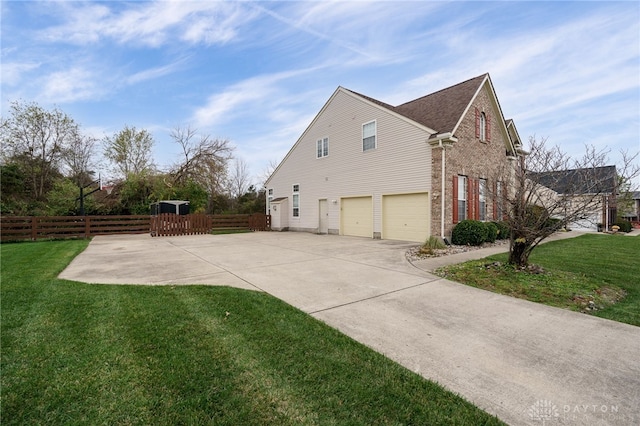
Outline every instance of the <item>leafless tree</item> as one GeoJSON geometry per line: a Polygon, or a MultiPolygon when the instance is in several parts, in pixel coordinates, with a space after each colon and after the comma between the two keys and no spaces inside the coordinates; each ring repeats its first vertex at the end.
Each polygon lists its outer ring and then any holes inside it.
{"type": "Polygon", "coordinates": [[[231,197],[238,198],[245,194],[252,184],[249,174],[247,164],[243,159],[235,158],[229,175],[228,182],[229,190],[231,197]]]}
{"type": "Polygon", "coordinates": [[[93,176],[94,172],[93,169],[95,165],[95,154],[96,144],[98,140],[94,137],[82,134],[76,129],[70,138],[69,143],[62,151],[62,161],[66,169],[66,175],[78,185],[86,185],[95,178],[93,176]]]}
{"type": "Polygon", "coordinates": [[[278,166],[280,162],[280,161],[272,159],[271,158],[268,163],[264,170],[262,172],[260,176],[260,183],[264,186],[269,177],[271,176],[278,166]]]}
{"type": "Polygon", "coordinates": [[[626,151],[621,153],[622,159],[620,164],[613,166],[608,164],[608,150],[598,150],[592,146],[587,146],[583,157],[572,159],[557,146],[549,147],[545,140],[532,137],[529,141],[529,151],[518,160],[513,162],[514,168],[505,171],[500,179],[507,184],[507,190],[495,201],[504,205],[507,210],[507,221],[511,231],[509,263],[522,267],[526,267],[531,252],[544,240],[557,231],[589,217],[598,216],[601,211],[612,211],[611,216],[615,216],[614,207],[621,188],[626,187],[639,175],[640,170],[637,163],[638,153],[630,154],[626,151]]]}
{"type": "Polygon", "coordinates": [[[226,186],[227,164],[232,157],[233,149],[228,140],[224,139],[213,138],[207,134],[198,134],[197,130],[187,126],[178,126],[171,131],[170,135],[173,140],[180,148],[180,160],[172,166],[171,174],[176,184],[182,184],[192,181],[202,186],[209,194],[210,198],[223,192],[226,186]]]}

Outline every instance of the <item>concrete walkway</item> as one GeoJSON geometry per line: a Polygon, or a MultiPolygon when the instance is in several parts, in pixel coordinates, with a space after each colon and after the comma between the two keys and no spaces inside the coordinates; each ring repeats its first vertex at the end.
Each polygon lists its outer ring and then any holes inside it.
{"type": "MultiPolygon", "coordinates": [[[[231,235],[154,238],[145,235],[96,237],[59,277],[93,283],[176,285],[187,283],[233,286],[267,292],[297,307],[427,378],[436,381],[512,425],[595,424],[628,425],[640,423],[640,328],[508,297],[461,285],[429,274],[435,264],[419,260],[414,267],[406,260],[405,253],[411,243],[298,233],[253,233],[231,235]]],[[[469,258],[485,254],[480,250],[464,254],[469,258]]]]}

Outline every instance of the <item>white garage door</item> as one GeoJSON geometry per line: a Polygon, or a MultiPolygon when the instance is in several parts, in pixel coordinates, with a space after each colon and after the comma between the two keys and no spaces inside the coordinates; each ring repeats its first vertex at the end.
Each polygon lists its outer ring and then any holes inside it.
{"type": "Polygon", "coordinates": [[[429,237],[430,233],[430,201],[428,193],[416,193],[412,194],[392,195],[383,196],[383,231],[382,238],[387,239],[421,242],[425,242],[429,237]]]}
{"type": "Polygon", "coordinates": [[[354,197],[350,198],[341,198],[341,235],[368,237],[372,239],[373,233],[373,224],[372,201],[372,197],[354,197]]]}

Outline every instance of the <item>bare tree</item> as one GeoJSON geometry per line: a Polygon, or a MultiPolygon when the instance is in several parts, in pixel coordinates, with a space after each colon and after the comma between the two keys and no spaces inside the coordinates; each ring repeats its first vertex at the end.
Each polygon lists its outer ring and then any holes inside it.
{"type": "Polygon", "coordinates": [[[111,136],[104,139],[104,155],[113,165],[115,170],[121,177],[125,178],[131,174],[138,175],[148,171],[153,170],[154,166],[152,155],[152,150],[154,143],[152,135],[144,129],[138,130],[134,127],[125,126],[125,128],[111,136]]]}
{"type": "Polygon", "coordinates": [[[0,128],[0,138],[2,142],[2,153],[4,162],[13,162],[19,164],[28,181],[30,194],[36,200],[43,200],[47,190],[51,187],[54,176],[60,174],[60,163],[64,149],[70,145],[74,135],[78,133],[78,126],[72,118],[57,108],[46,110],[35,103],[24,103],[16,101],[11,103],[10,110],[10,117],[2,120],[0,128]]]}
{"type": "Polygon", "coordinates": [[[172,168],[172,175],[177,183],[184,182],[192,180],[212,189],[220,189],[211,187],[216,186],[220,183],[220,175],[226,167],[227,162],[231,157],[233,150],[228,140],[224,139],[215,139],[208,135],[198,135],[196,130],[189,126],[185,127],[177,127],[172,130],[170,134],[171,138],[178,144],[181,150],[180,157],[182,158],[172,168]],[[215,185],[211,185],[212,181],[210,174],[216,175],[215,185]]]}
{"type": "Polygon", "coordinates": [[[556,146],[548,147],[545,140],[532,137],[529,142],[530,148],[528,154],[522,157],[520,162],[514,162],[514,168],[503,174],[502,181],[507,182],[508,190],[504,192],[496,202],[505,204],[508,210],[508,224],[511,230],[509,263],[522,267],[526,267],[531,252],[544,240],[562,228],[567,228],[572,224],[593,217],[599,217],[600,212],[604,210],[608,214],[615,205],[620,186],[629,184],[640,172],[639,168],[635,161],[638,157],[638,153],[631,155],[627,152],[622,152],[621,164],[616,166],[608,165],[608,151],[587,147],[585,154],[581,158],[573,159],[556,146]]]}
{"type": "Polygon", "coordinates": [[[262,172],[259,178],[260,179],[260,183],[264,186],[266,182],[276,169],[281,161],[270,159],[268,163],[264,170],[262,172]]]}
{"type": "Polygon", "coordinates": [[[75,131],[70,138],[68,145],[62,150],[62,161],[67,170],[67,176],[78,185],[87,185],[93,178],[95,162],[95,152],[96,144],[98,140],[94,137],[81,134],[79,131],[75,131]]]}
{"type": "Polygon", "coordinates": [[[228,179],[228,183],[230,195],[234,198],[239,198],[247,192],[252,183],[249,174],[246,162],[242,159],[236,158],[234,160],[232,168],[228,179]]]}

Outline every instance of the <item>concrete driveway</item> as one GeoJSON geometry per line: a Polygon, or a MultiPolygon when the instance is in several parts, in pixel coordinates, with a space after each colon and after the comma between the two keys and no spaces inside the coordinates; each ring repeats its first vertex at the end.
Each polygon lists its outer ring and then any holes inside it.
{"type": "Polygon", "coordinates": [[[292,233],[259,233],[152,238],[146,235],[96,237],[59,277],[89,283],[173,285],[184,284],[226,285],[266,292],[295,306],[423,376],[439,383],[512,425],[595,424],[628,425],[640,423],[640,328],[495,294],[442,279],[412,265],[405,259],[405,251],[415,243],[292,233]]]}

